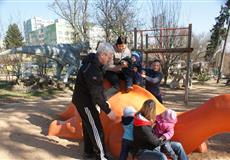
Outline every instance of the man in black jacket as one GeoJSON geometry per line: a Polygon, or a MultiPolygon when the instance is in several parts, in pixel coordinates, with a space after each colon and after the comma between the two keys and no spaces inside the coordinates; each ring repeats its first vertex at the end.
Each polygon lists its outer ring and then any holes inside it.
{"type": "Polygon", "coordinates": [[[160,60],[156,60],[158,59],[154,60],[152,64],[151,63],[151,68],[148,68],[144,70],[146,73],[141,75],[143,76],[141,77],[145,78],[146,82],[145,83],[146,89],[155,96],[157,100],[161,103],[163,103],[163,102],[160,90],[160,84],[163,77],[163,75],[161,71],[160,72],[161,68],[160,60]]]}
{"type": "Polygon", "coordinates": [[[97,111],[96,105],[98,105],[102,111],[106,113],[108,117],[112,120],[116,119],[115,113],[111,110],[109,105],[105,98],[103,84],[103,66],[108,64],[112,60],[114,52],[113,46],[108,43],[100,43],[97,49],[97,54],[91,53],[83,60],[82,65],[78,73],[75,85],[74,93],[73,94],[72,101],[75,105],[81,117],[82,121],[84,140],[84,154],[86,159],[95,155],[97,160],[106,160],[107,158],[105,150],[104,141],[104,135],[102,125],[100,121],[99,114],[98,109],[97,111]]]}

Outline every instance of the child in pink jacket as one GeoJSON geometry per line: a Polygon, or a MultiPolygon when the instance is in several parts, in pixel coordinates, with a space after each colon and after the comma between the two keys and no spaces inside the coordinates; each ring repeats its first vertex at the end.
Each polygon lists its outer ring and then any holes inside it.
{"type": "Polygon", "coordinates": [[[166,154],[166,155],[174,160],[177,160],[178,158],[177,156],[171,147],[170,141],[169,140],[173,137],[174,133],[174,127],[177,121],[177,116],[176,112],[170,109],[167,109],[166,111],[161,114],[157,116],[156,117],[156,123],[154,127],[154,134],[158,136],[158,138],[165,142],[161,147],[162,152],[166,154]]]}

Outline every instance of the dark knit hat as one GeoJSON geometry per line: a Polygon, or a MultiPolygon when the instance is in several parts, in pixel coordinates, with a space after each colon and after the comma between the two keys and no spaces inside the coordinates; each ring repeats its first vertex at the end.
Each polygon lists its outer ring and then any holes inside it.
{"type": "Polygon", "coordinates": [[[116,45],[121,44],[127,44],[127,38],[124,36],[119,36],[116,42],[116,45]]]}
{"type": "Polygon", "coordinates": [[[136,58],[136,61],[141,62],[142,60],[141,53],[137,51],[132,51],[131,54],[131,58],[132,56],[136,58]]]}

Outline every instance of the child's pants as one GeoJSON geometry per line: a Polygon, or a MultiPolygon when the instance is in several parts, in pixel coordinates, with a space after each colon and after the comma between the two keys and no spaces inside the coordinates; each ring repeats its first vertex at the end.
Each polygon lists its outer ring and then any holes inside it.
{"type": "Polygon", "coordinates": [[[133,147],[133,141],[125,139],[122,139],[122,143],[121,150],[119,158],[119,160],[127,160],[128,154],[132,149],[133,147]]]}
{"type": "Polygon", "coordinates": [[[161,151],[167,155],[167,157],[169,157],[173,159],[173,160],[177,160],[178,158],[178,157],[175,153],[171,146],[171,145],[170,141],[167,141],[166,139],[165,143],[161,146],[161,151]]]}

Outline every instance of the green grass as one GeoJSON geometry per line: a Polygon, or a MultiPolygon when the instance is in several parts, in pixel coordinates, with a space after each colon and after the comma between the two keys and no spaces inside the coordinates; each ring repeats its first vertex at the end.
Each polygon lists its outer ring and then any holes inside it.
{"type": "Polygon", "coordinates": [[[40,90],[27,93],[22,92],[18,91],[13,91],[6,89],[0,89],[0,100],[3,99],[32,99],[36,97],[48,98],[52,98],[55,95],[59,93],[60,93],[64,92],[61,90],[50,88],[48,89],[40,90]]]}
{"type": "Polygon", "coordinates": [[[27,98],[31,97],[31,95],[27,93],[24,93],[16,91],[12,91],[4,89],[0,89],[0,98],[13,97],[29,97],[27,98]]]}
{"type": "Polygon", "coordinates": [[[64,91],[59,89],[53,88],[47,88],[49,89],[35,91],[28,93],[30,96],[39,97],[52,96],[62,92],[64,91]]]}
{"type": "Polygon", "coordinates": [[[29,92],[25,92],[27,91],[23,89],[25,87],[21,86],[23,90],[14,90],[13,87],[14,82],[12,81],[8,81],[0,80],[0,101],[2,100],[9,99],[7,100],[24,99],[32,99],[38,97],[40,97],[44,99],[48,99],[52,98],[56,95],[64,92],[63,90],[51,87],[47,87],[46,89],[40,89],[29,92]]]}

